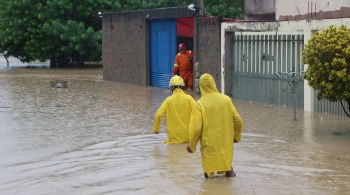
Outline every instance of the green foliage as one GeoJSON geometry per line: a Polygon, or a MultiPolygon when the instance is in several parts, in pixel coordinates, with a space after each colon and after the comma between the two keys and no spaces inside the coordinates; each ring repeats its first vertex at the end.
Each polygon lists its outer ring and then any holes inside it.
{"type": "Polygon", "coordinates": [[[60,59],[69,57],[75,61],[93,61],[101,59],[101,19],[97,13],[112,10],[118,10],[118,4],[110,0],[86,0],[82,1],[60,0],[13,0],[9,1],[1,1],[0,14],[1,18],[0,23],[0,50],[9,52],[7,54],[17,57],[23,61],[29,61],[38,59],[43,61],[47,59],[60,59]]]}
{"type": "MultiPolygon", "coordinates": [[[[50,58],[52,63],[59,64],[68,58],[72,61],[76,61],[80,62],[101,60],[101,18],[96,13],[110,11],[123,11],[147,9],[165,7],[173,7],[186,6],[192,3],[197,3],[193,0],[88,0],[77,1],[67,0],[0,0],[0,53],[6,53],[7,56],[12,55],[24,62],[40,59],[39,60],[44,61],[50,58]]],[[[229,17],[242,17],[243,0],[235,1],[231,0],[209,1],[204,1],[205,9],[208,14],[213,15],[229,17]]]]}
{"type": "Polygon", "coordinates": [[[224,0],[210,1],[206,1],[204,0],[205,6],[205,11],[211,15],[216,16],[222,16],[232,18],[242,18],[243,16],[243,9],[244,1],[242,0],[224,0]]]}
{"type": "Polygon", "coordinates": [[[336,136],[350,136],[350,130],[346,131],[337,131],[333,132],[333,135],[336,136]]]}
{"type": "Polygon", "coordinates": [[[305,77],[311,86],[318,91],[318,98],[320,99],[324,98],[334,102],[339,101],[344,101],[350,104],[350,29],[345,26],[338,28],[331,26],[330,27],[321,32],[315,34],[308,42],[303,53],[303,57],[304,63],[309,64],[309,66],[306,72],[305,77]]]}
{"type": "MultiPolygon", "coordinates": [[[[221,16],[235,18],[243,18],[243,10],[244,0],[220,0],[214,1],[204,0],[204,10],[206,14],[214,16],[221,16]]],[[[157,0],[159,1],[151,0],[119,0],[118,2],[122,10],[126,11],[131,10],[146,9],[166,7],[176,7],[187,6],[192,3],[196,4],[197,1],[193,0],[157,0]]]]}
{"type": "Polygon", "coordinates": [[[157,0],[159,1],[151,0],[119,0],[118,2],[120,3],[121,7],[121,9],[125,11],[134,10],[150,9],[154,8],[171,7],[176,7],[188,5],[194,1],[188,0],[157,0]]]}

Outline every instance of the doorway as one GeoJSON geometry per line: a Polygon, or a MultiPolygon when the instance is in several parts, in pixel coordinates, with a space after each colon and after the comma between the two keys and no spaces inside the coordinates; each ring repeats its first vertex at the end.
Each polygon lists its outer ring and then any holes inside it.
{"type": "Polygon", "coordinates": [[[177,49],[177,45],[180,43],[184,43],[188,49],[193,51],[193,31],[194,17],[190,18],[164,19],[158,19],[150,21],[150,75],[150,85],[155,87],[168,88],[169,86],[169,81],[172,75],[173,66],[175,57],[178,52],[177,49]]]}
{"type": "Polygon", "coordinates": [[[151,74],[150,82],[151,86],[159,87],[164,88],[169,88],[169,81],[172,75],[173,64],[176,52],[176,19],[160,19],[158,20],[152,20],[150,23],[150,60],[151,74]]]}

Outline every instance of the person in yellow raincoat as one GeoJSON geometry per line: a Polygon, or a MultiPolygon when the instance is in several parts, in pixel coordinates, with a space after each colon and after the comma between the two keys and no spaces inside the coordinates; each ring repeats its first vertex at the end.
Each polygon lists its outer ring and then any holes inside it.
{"type": "Polygon", "coordinates": [[[185,86],[183,79],[179,76],[175,75],[170,79],[169,85],[172,91],[172,95],[166,98],[157,111],[155,115],[154,123],[153,128],[153,132],[158,135],[160,128],[161,124],[161,120],[164,114],[166,114],[166,126],[168,138],[164,143],[171,144],[188,143],[189,139],[189,132],[188,132],[190,117],[195,101],[190,95],[186,94],[183,90],[185,86]]]}
{"type": "Polygon", "coordinates": [[[243,120],[233,104],[231,98],[218,92],[215,82],[212,76],[208,74],[203,74],[200,78],[199,83],[201,98],[196,103],[193,109],[191,116],[189,130],[189,143],[187,149],[189,153],[195,152],[198,141],[200,141],[200,147],[203,171],[206,178],[214,176],[215,172],[221,174],[226,173],[226,177],[234,177],[235,174],[232,168],[234,142],[239,142],[241,139],[241,134],[243,127],[243,120]]]}

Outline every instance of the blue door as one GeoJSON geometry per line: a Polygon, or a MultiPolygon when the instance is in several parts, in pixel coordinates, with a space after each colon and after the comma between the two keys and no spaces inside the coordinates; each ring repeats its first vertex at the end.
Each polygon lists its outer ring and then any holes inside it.
{"type": "Polygon", "coordinates": [[[150,73],[151,79],[151,86],[166,88],[170,87],[169,86],[169,81],[172,75],[173,64],[176,53],[176,19],[163,19],[159,20],[152,20],[150,23],[150,59],[151,75],[150,73]]]}

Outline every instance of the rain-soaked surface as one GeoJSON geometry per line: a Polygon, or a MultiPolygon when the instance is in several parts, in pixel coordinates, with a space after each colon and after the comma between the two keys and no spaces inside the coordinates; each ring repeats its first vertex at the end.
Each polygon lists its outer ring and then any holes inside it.
{"type": "Polygon", "coordinates": [[[212,179],[205,179],[202,173],[199,153],[188,154],[184,145],[166,145],[162,143],[166,136],[163,123],[161,135],[152,135],[151,131],[154,113],[164,98],[170,94],[169,90],[103,81],[101,69],[29,69],[0,69],[0,194],[187,194],[349,194],[350,188],[350,120],[341,117],[325,116],[298,111],[298,120],[294,122],[291,108],[273,106],[243,101],[235,101],[235,105],[245,120],[246,126],[241,143],[235,145],[234,170],[238,176],[234,178],[216,177],[212,179]],[[62,80],[67,82],[67,88],[51,88],[51,81],[62,80]]]}

